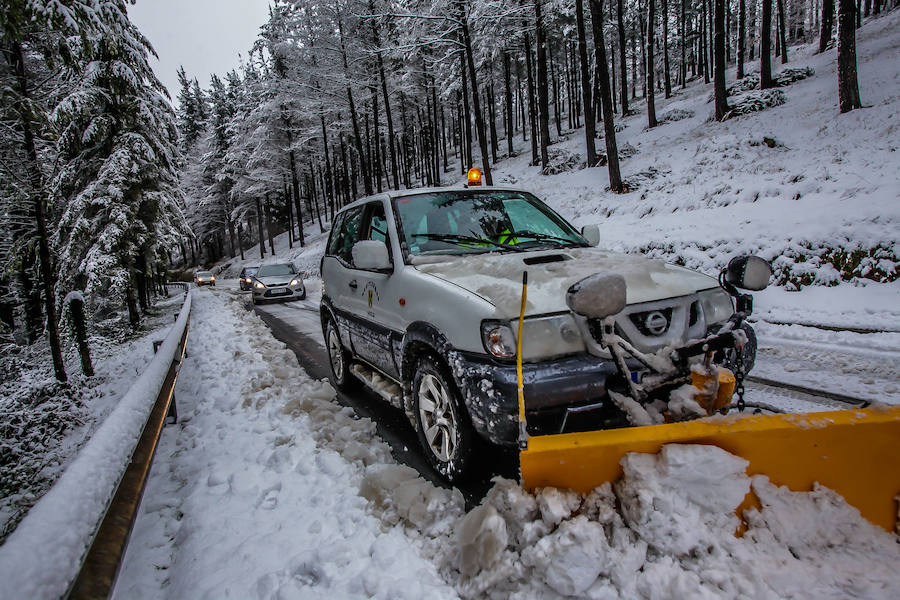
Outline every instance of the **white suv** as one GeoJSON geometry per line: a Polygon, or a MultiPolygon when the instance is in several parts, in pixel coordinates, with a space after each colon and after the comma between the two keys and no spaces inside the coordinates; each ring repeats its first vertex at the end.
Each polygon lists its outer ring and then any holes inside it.
{"type": "Polygon", "coordinates": [[[700,353],[739,368],[740,375],[751,368],[756,348],[752,329],[740,318],[749,314],[749,296],[739,295],[729,281],[737,284],[748,264],[742,262],[739,276],[719,284],[714,278],[658,260],[606,252],[595,247],[601,234],[595,225],[580,232],[532,194],[511,188],[449,188],[389,192],[357,201],[337,213],[321,265],[323,285],[321,320],[335,386],[343,390],[360,380],[407,413],[433,467],[451,482],[464,476],[479,437],[496,444],[514,445],[519,438],[516,357],[516,340],[524,271],[529,274],[522,343],[525,406],[529,434],[622,426],[622,408],[609,399],[617,392],[647,404],[690,378],[688,361],[700,353]],[[583,308],[595,305],[592,298],[577,300],[572,294],[599,272],[620,282],[620,303],[608,314],[583,308]],[[661,353],[671,358],[668,370],[659,367],[661,353]],[[739,300],[736,314],[730,292],[739,300]]]}

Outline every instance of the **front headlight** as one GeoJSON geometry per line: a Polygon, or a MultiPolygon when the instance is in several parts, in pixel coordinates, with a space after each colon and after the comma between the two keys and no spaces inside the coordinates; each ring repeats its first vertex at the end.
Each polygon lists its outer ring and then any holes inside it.
{"type": "Polygon", "coordinates": [[[215,281],[215,276],[213,276],[209,279],[212,281],[215,281]]]}
{"type": "Polygon", "coordinates": [[[711,325],[721,323],[730,318],[734,311],[731,298],[729,294],[720,288],[709,290],[699,293],[700,300],[707,327],[711,325]]]}
{"type": "Polygon", "coordinates": [[[302,285],[302,282],[298,279],[292,279],[289,284],[289,286],[293,287],[295,286],[302,285]]]}
{"type": "Polygon", "coordinates": [[[254,284],[254,287],[258,289],[264,289],[265,287],[266,286],[262,283],[258,281],[257,280],[254,284]]]}
{"type": "Polygon", "coordinates": [[[492,355],[496,357],[505,359],[514,358],[516,354],[516,346],[515,335],[508,323],[496,321],[483,321],[481,327],[481,331],[483,343],[486,350],[492,355]]]}

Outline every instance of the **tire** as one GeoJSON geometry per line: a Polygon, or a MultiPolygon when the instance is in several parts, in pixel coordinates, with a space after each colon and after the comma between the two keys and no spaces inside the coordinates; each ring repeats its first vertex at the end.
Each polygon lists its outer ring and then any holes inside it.
{"type": "Polygon", "coordinates": [[[329,317],[324,330],[325,345],[329,360],[329,374],[331,382],[336,389],[346,392],[354,388],[355,378],[350,372],[351,355],[342,345],[337,327],[333,318],[329,317]]]}
{"type": "Polygon", "coordinates": [[[295,299],[299,300],[304,300],[306,297],[306,292],[304,289],[304,292],[295,299]]]}
{"type": "Polygon", "coordinates": [[[414,408],[417,434],[426,456],[434,469],[449,482],[456,483],[465,480],[474,452],[476,435],[470,423],[454,380],[446,366],[435,358],[427,357],[419,360],[413,381],[414,408]]]}
{"type": "Polygon", "coordinates": [[[253,297],[252,300],[253,305],[258,305],[259,303],[258,299],[255,297],[253,297]]]}

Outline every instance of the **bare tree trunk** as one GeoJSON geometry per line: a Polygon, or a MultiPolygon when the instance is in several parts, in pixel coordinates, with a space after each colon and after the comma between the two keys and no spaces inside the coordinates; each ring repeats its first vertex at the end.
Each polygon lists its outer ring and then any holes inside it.
{"type": "Polygon", "coordinates": [[[87,337],[86,319],[84,309],[84,301],[81,296],[71,298],[68,305],[69,309],[70,322],[77,345],[83,374],[88,377],[92,377],[94,373],[87,337]]]}
{"type": "Polygon", "coordinates": [[[600,83],[601,102],[605,132],[605,140],[607,155],[607,163],[611,190],[617,193],[623,192],[624,188],[619,169],[619,161],[611,103],[611,98],[609,78],[603,29],[603,7],[602,0],[591,0],[590,7],[595,44],[595,54],[600,83]]]}
{"type": "Polygon", "coordinates": [[[671,76],[670,72],[669,51],[668,39],[669,35],[668,22],[669,13],[667,0],[662,0],[663,44],[664,70],[664,82],[665,98],[669,99],[672,95],[671,76]]]}
{"type": "MultiPolygon", "coordinates": [[[[535,166],[538,162],[537,121],[534,97],[535,87],[532,65],[532,58],[530,36],[526,32],[524,35],[526,59],[527,75],[528,109],[531,134],[532,158],[531,164],[535,166]]],[[[572,111],[570,106],[569,114],[571,118],[572,111]]]]}
{"type": "Polygon", "coordinates": [[[788,52],[786,34],[785,9],[784,4],[785,0],[778,0],[777,3],[779,30],[779,36],[781,52],[781,60],[782,64],[786,64],[788,61],[788,52]]]}
{"type": "Polygon", "coordinates": [[[370,143],[374,149],[374,160],[373,173],[376,185],[377,192],[381,193],[383,189],[382,180],[383,171],[381,166],[382,164],[380,152],[380,137],[379,126],[378,101],[376,88],[373,85],[370,89],[371,93],[373,124],[373,137],[370,143]]]}
{"type": "Polygon", "coordinates": [[[821,27],[818,52],[819,53],[825,52],[832,36],[832,31],[834,15],[834,0],[822,0],[822,10],[821,27]]]}
{"type": "Polygon", "coordinates": [[[465,20],[465,15],[461,15],[462,30],[466,57],[471,81],[473,106],[481,154],[482,155],[483,177],[485,185],[492,186],[492,180],[490,158],[488,153],[487,140],[485,134],[485,128],[481,113],[476,72],[471,41],[467,22],[465,20]]]}
{"type": "Polygon", "coordinates": [[[286,128],[289,150],[289,162],[291,175],[292,193],[297,216],[298,234],[298,239],[301,247],[305,246],[305,238],[303,224],[303,214],[300,196],[295,153],[292,144],[291,121],[289,118],[286,123],[286,128]]]}
{"type": "Polygon", "coordinates": [[[686,29],[687,25],[686,16],[686,0],[680,0],[681,4],[680,27],[680,41],[681,59],[680,72],[682,89],[686,88],[687,71],[686,54],[686,37],[687,33],[686,29]]]}
{"type": "Polygon", "coordinates": [[[549,124],[549,111],[546,48],[546,43],[541,6],[542,0],[534,0],[536,31],[537,55],[537,84],[539,115],[539,124],[541,141],[540,146],[541,166],[546,169],[549,162],[548,147],[550,143],[549,124]]]}
{"type": "MultiPolygon", "coordinates": [[[[390,106],[390,102],[385,73],[384,65],[382,55],[378,51],[376,58],[385,107],[385,112],[388,128],[388,139],[391,152],[391,173],[395,191],[400,189],[398,162],[396,157],[395,134],[390,106]]],[[[380,49],[380,38],[376,20],[372,19],[372,28],[375,47],[380,49]]],[[[374,0],[370,0],[369,6],[371,14],[375,14],[374,0]]]]}
{"type": "MultiPolygon", "coordinates": [[[[353,132],[354,143],[360,164],[365,192],[367,196],[372,194],[372,184],[369,175],[368,165],[363,150],[357,113],[351,87],[348,84],[346,89],[351,117],[353,132]]],[[[338,18],[338,24],[344,73],[349,82],[350,76],[343,27],[343,22],[342,18],[338,18]]]]}
{"type": "Polygon", "coordinates": [[[760,67],[760,89],[768,89],[774,86],[771,73],[771,26],[772,0],[761,0],[761,9],[762,7],[761,22],[760,67]]]}
{"type": "Polygon", "coordinates": [[[271,215],[271,207],[268,193],[266,193],[265,198],[264,206],[266,225],[267,235],[269,243],[270,252],[273,256],[275,255],[273,231],[271,215]]]}
{"type": "Polygon", "coordinates": [[[655,61],[654,27],[655,17],[655,0],[648,0],[648,15],[647,28],[646,51],[646,67],[647,97],[648,127],[652,128],[658,125],[655,109],[655,94],[654,83],[655,61]]]}
{"type": "Polygon", "coordinates": [[[855,0],[838,0],[838,21],[837,25],[838,33],[838,87],[840,112],[844,113],[862,107],[858,86],[855,30],[856,8],[855,0]]]}
{"type": "Polygon", "coordinates": [[[503,51],[503,58],[504,79],[505,91],[506,113],[506,125],[505,123],[508,156],[512,157],[514,153],[513,142],[513,116],[513,99],[511,89],[509,58],[508,51],[503,51]]]}
{"type": "Polygon", "coordinates": [[[468,84],[468,79],[466,61],[467,57],[465,53],[460,53],[460,63],[462,86],[463,114],[460,116],[460,120],[464,122],[464,127],[461,131],[465,136],[463,147],[466,166],[464,170],[472,167],[474,162],[472,151],[472,140],[471,115],[469,103],[468,84]]]}
{"type": "Polygon", "coordinates": [[[577,34],[578,38],[578,49],[581,74],[581,82],[583,103],[585,112],[585,134],[587,167],[594,167],[597,161],[595,141],[596,135],[595,127],[596,123],[593,113],[593,106],[591,84],[590,80],[584,19],[583,0],[575,0],[577,34]]]}
{"type": "Polygon", "coordinates": [[[745,0],[739,0],[738,34],[737,67],[737,79],[742,79],[744,76],[744,64],[745,48],[746,30],[745,32],[746,11],[745,0]]]}
{"type": "Polygon", "coordinates": [[[18,86],[19,96],[15,103],[15,109],[18,115],[26,152],[28,158],[27,163],[28,175],[32,187],[34,216],[37,230],[39,263],[46,318],[46,327],[56,379],[61,382],[68,381],[62,357],[54,290],[55,275],[51,259],[45,215],[43,178],[40,169],[32,126],[32,119],[28,105],[28,82],[25,67],[23,50],[19,42],[12,42],[10,55],[18,86]]]}
{"type": "Polygon", "coordinates": [[[262,205],[258,197],[256,200],[257,215],[258,227],[258,239],[259,245],[260,259],[264,259],[265,255],[264,240],[264,231],[263,224],[262,205]]]}
{"type": "Polygon", "coordinates": [[[141,320],[135,296],[135,291],[132,282],[131,272],[129,268],[129,278],[125,288],[126,304],[129,316],[129,323],[132,329],[135,330],[139,328],[141,320]]]}
{"type": "Polygon", "coordinates": [[[726,68],[725,61],[725,0],[715,0],[714,5],[715,10],[714,21],[714,54],[715,58],[714,73],[715,117],[718,121],[723,121],[730,109],[727,103],[725,73],[726,68]]]}

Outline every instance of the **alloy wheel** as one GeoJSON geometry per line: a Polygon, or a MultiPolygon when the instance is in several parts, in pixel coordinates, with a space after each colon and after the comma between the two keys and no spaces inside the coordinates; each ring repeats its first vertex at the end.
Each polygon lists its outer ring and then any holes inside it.
{"type": "Polygon", "coordinates": [[[437,377],[429,372],[421,377],[418,393],[418,406],[419,416],[426,442],[430,450],[439,462],[449,462],[456,452],[458,431],[455,414],[452,407],[452,401],[444,383],[437,377]]]}

